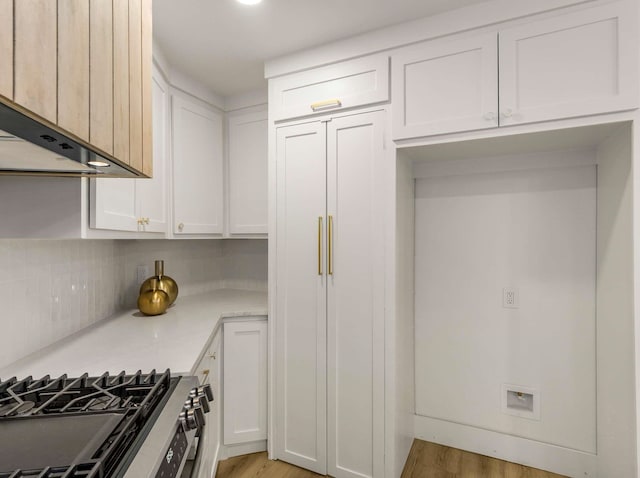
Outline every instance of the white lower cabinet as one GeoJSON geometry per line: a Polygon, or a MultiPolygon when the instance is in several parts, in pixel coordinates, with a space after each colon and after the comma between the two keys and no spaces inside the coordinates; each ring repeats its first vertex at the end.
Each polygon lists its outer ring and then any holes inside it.
{"type": "Polygon", "coordinates": [[[252,321],[232,321],[224,324],[223,352],[224,356],[223,372],[224,379],[223,404],[224,410],[223,437],[225,446],[267,439],[267,320],[254,320],[252,321]]]}
{"type": "Polygon", "coordinates": [[[326,120],[277,128],[276,160],[277,164],[276,293],[275,342],[275,457],[321,474],[341,478],[384,477],[384,254],[381,194],[383,178],[385,111],[375,111],[330,118],[326,120]]]}

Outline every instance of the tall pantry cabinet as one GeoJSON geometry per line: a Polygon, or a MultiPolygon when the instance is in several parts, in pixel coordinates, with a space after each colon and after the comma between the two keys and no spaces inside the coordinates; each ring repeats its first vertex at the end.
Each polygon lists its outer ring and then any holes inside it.
{"type": "Polygon", "coordinates": [[[385,111],[378,111],[344,114],[318,120],[276,127],[276,240],[275,397],[275,457],[322,474],[328,474],[337,478],[384,476],[384,263],[381,207],[379,203],[384,147],[385,111]]]}

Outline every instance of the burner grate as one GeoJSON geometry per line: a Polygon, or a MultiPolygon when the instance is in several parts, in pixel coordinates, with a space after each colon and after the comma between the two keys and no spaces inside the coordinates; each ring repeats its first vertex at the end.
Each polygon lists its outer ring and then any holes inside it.
{"type": "Polygon", "coordinates": [[[154,370],[147,375],[139,371],[132,375],[122,373],[112,376],[106,373],[99,377],[90,377],[86,374],[76,378],[69,378],[65,375],[55,378],[47,376],[40,379],[26,378],[18,381],[15,377],[5,381],[0,381],[0,428],[6,423],[6,432],[16,427],[22,432],[29,430],[28,423],[45,423],[41,420],[63,419],[76,427],[78,420],[92,416],[99,416],[105,419],[112,417],[115,424],[108,428],[103,438],[97,439],[94,447],[87,451],[84,441],[77,449],[67,450],[72,459],[64,459],[59,463],[51,463],[48,459],[36,465],[33,447],[18,444],[11,440],[11,450],[4,450],[19,461],[7,471],[0,462],[0,478],[107,478],[116,470],[148,419],[151,413],[171,387],[172,381],[170,371],[159,374],[154,370]]]}

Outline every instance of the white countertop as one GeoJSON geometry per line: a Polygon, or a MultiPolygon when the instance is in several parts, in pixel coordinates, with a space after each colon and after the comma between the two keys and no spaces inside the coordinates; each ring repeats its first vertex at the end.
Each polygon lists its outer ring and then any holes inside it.
{"type": "Polygon", "coordinates": [[[267,315],[267,294],[263,292],[223,289],[193,296],[179,297],[174,305],[163,315],[152,317],[143,316],[137,309],[131,310],[112,316],[1,369],[0,378],[5,380],[14,376],[21,378],[28,376],[41,377],[45,375],[58,376],[66,373],[69,377],[88,372],[90,376],[101,375],[106,371],[113,373],[157,370],[162,371],[169,368],[173,374],[189,374],[195,365],[201,353],[221,319],[229,317],[267,315]]]}

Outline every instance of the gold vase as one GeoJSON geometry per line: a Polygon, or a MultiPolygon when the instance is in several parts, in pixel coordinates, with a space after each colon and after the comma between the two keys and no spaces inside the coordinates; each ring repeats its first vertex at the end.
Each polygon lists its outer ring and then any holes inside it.
{"type": "Polygon", "coordinates": [[[168,294],[159,288],[160,284],[159,280],[157,278],[153,277],[144,282],[148,284],[148,289],[140,293],[138,300],[138,308],[143,314],[151,316],[160,315],[166,312],[170,299],[168,294]]]}
{"type": "Polygon", "coordinates": [[[164,275],[164,260],[155,260],[155,275],[145,280],[140,287],[140,295],[149,290],[156,289],[164,291],[169,296],[169,306],[174,303],[178,296],[178,286],[174,279],[168,276],[164,275]],[[151,280],[157,280],[156,287],[151,286],[151,280]]]}

